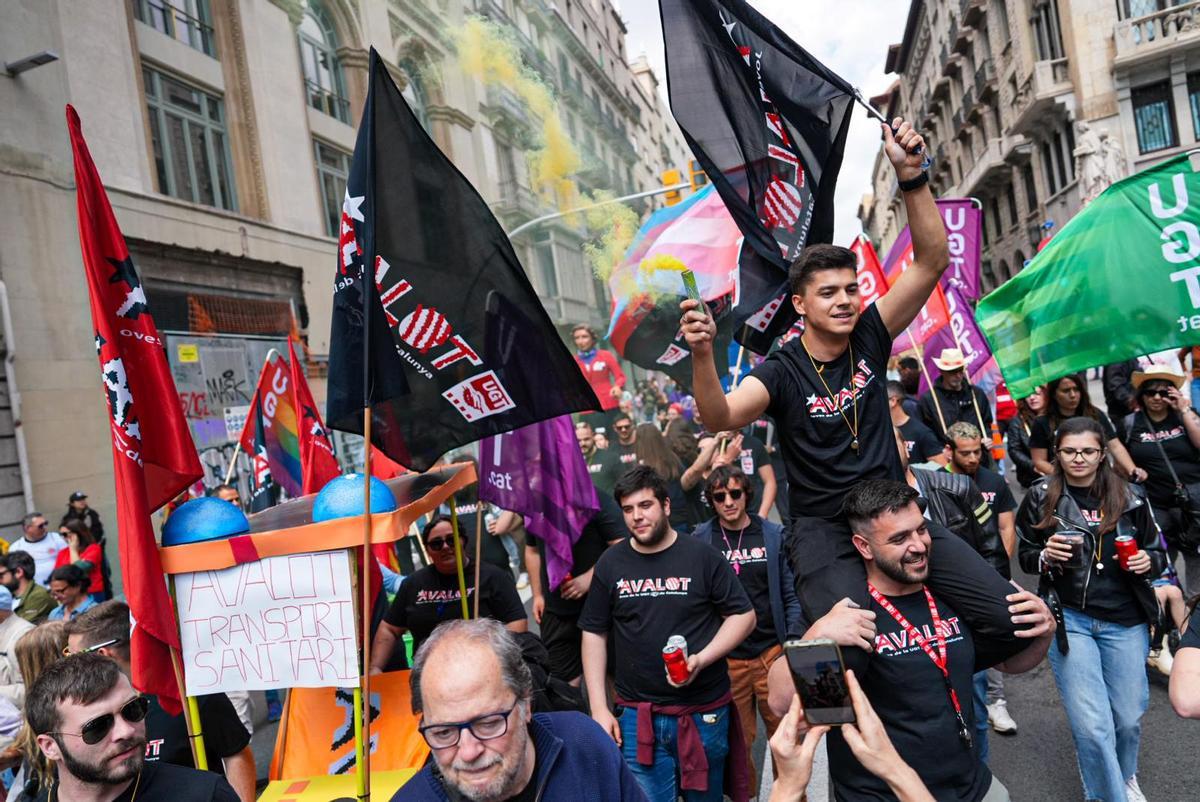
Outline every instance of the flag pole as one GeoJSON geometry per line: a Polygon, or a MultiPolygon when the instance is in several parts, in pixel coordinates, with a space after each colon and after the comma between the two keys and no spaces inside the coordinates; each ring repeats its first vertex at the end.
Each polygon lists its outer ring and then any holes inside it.
{"type": "Polygon", "coordinates": [[[476,516],[475,547],[474,582],[474,587],[476,593],[473,604],[473,617],[477,620],[479,617],[480,599],[481,593],[479,592],[481,567],[482,521],[483,521],[482,508],[482,501],[480,501],[476,516]]]}
{"type": "MultiPolygon", "coordinates": [[[[208,770],[206,749],[203,739],[203,730],[196,698],[187,695],[185,682],[179,654],[175,648],[169,647],[172,665],[183,706],[184,722],[195,767],[200,770],[208,770]]],[[[175,575],[168,575],[169,593],[173,605],[176,596],[175,583],[175,575]]]]}
{"type": "MultiPolygon", "coordinates": [[[[450,496],[451,521],[456,560],[457,573],[459,585],[462,616],[464,620],[470,618],[467,597],[467,593],[463,563],[463,555],[458,523],[457,506],[453,495],[450,496]]],[[[476,516],[479,512],[477,504],[476,516]]]]}
{"type": "Polygon", "coordinates": [[[912,334],[910,325],[906,330],[917,354],[917,359],[920,371],[929,386],[931,395],[942,431],[944,436],[946,429],[945,419],[938,398],[936,389],[924,363],[923,351],[923,347],[912,334]]]}
{"type": "MultiPolygon", "coordinates": [[[[236,470],[236,460],[241,451],[241,441],[240,436],[235,443],[235,449],[230,459],[229,467],[224,478],[223,485],[229,485],[236,470]]],[[[273,354],[282,358],[282,355],[276,348],[272,347],[268,351],[263,361],[263,366],[260,370],[260,380],[262,370],[270,361],[273,354]]]]}
{"type": "Polygon", "coordinates": [[[360,583],[362,594],[361,609],[362,641],[362,674],[359,688],[355,688],[355,742],[357,774],[357,791],[359,800],[370,801],[370,760],[369,737],[371,624],[372,613],[369,562],[373,557],[371,546],[372,517],[371,512],[371,458],[372,450],[371,429],[372,419],[370,403],[364,406],[363,430],[364,434],[364,485],[363,550],[360,583]]]}
{"type": "MultiPolygon", "coordinates": [[[[972,385],[966,365],[964,363],[963,372],[964,382],[968,390],[971,397],[972,403],[982,437],[987,435],[983,421],[977,398],[974,393],[974,386],[972,385]]],[[[949,326],[957,348],[962,353],[963,351],[958,332],[954,330],[952,322],[947,324],[949,326]]]]}
{"type": "MultiPolygon", "coordinates": [[[[730,391],[731,392],[737,389],[740,372],[746,350],[744,344],[740,343],[734,369],[731,376],[730,391]]],[[[727,438],[723,438],[719,441],[717,454],[723,456],[728,443],[727,438]]]]}

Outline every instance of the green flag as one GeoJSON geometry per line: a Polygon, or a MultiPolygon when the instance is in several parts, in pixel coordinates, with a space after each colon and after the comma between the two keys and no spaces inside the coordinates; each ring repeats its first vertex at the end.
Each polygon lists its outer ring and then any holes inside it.
{"type": "Polygon", "coordinates": [[[1066,374],[1178,346],[1200,344],[1200,174],[1192,169],[1187,155],[1181,155],[1114,184],[1071,219],[1023,271],[979,302],[976,316],[1014,398],[1024,397],[1039,385],[1066,374]]]}

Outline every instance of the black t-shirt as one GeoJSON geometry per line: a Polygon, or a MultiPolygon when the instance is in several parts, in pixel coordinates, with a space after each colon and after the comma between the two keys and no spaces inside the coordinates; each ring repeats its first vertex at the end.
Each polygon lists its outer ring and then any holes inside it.
{"type": "MultiPolygon", "coordinates": [[[[609,544],[628,535],[620,509],[611,496],[599,495],[599,511],[584,527],[578,539],[572,547],[573,563],[571,574],[577,577],[592,568],[609,544]]],[[[580,614],[584,603],[583,599],[564,599],[561,594],[561,588],[550,590],[544,543],[531,532],[526,533],[526,545],[535,547],[541,557],[541,585],[545,599],[545,609],[560,617],[573,618],[580,614]]]]}
{"type": "Polygon", "coordinates": [[[750,511],[757,511],[762,498],[764,484],[762,479],[759,475],[759,470],[765,467],[771,469],[770,457],[765,446],[761,440],[749,434],[743,434],[742,447],[732,464],[740,469],[748,477],[754,492],[754,504],[750,511]]]}
{"type": "Polygon", "coordinates": [[[1018,506],[1012,493],[1003,477],[999,474],[987,468],[980,466],[972,477],[982,496],[994,515],[1014,511],[1018,506]]]}
{"type": "MultiPolygon", "coordinates": [[[[483,561],[505,571],[511,571],[508,554],[499,535],[492,535],[487,529],[486,515],[492,507],[484,502],[482,506],[485,519],[479,530],[482,538],[481,553],[483,561]]],[[[463,539],[464,551],[474,555],[474,544],[471,540],[476,532],[476,520],[481,504],[477,501],[466,502],[458,501],[456,510],[460,535],[463,539]]],[[[445,515],[450,516],[450,507],[444,504],[440,511],[445,515]]]]}
{"type": "MultiPolygon", "coordinates": [[[[1040,448],[1046,448],[1048,452],[1053,450],[1053,437],[1054,433],[1051,429],[1051,424],[1048,416],[1042,415],[1034,419],[1030,430],[1029,449],[1040,448]]],[[[1103,412],[1097,411],[1097,421],[1103,430],[1105,438],[1105,443],[1117,437],[1117,432],[1108,416],[1103,412]]],[[[1051,461],[1053,461],[1053,454],[1049,454],[1051,461]]]]}
{"type": "MultiPolygon", "coordinates": [[[[412,635],[414,653],[440,622],[462,618],[461,595],[457,575],[445,575],[430,565],[415,572],[402,583],[385,617],[385,621],[394,626],[407,629],[412,635]]],[[[484,562],[480,566],[480,617],[493,619],[505,624],[526,619],[526,612],[510,572],[484,562]]],[[[474,611],[474,569],[468,565],[465,569],[468,609],[474,611]]]]}
{"type": "Polygon", "coordinates": [[[239,797],[226,780],[209,772],[202,772],[165,762],[152,762],[148,760],[143,765],[139,778],[112,802],[210,802],[240,802],[239,797]]]}
{"type": "Polygon", "coordinates": [[[664,704],[705,704],[717,700],[730,689],[725,659],[710,664],[690,685],[680,689],[668,685],[661,653],[670,636],[680,635],[686,638],[689,656],[708,646],[726,617],[752,610],[751,603],[728,563],[716,549],[689,536],[677,535],[674,543],[662,551],[647,555],[635,550],[628,539],[606,550],[595,566],[592,585],[577,625],[585,632],[609,633],[608,644],[615,657],[615,684],[618,695],[630,701],[645,701],[664,704]]]}
{"type": "Polygon", "coordinates": [[[611,496],[614,485],[624,469],[617,454],[612,448],[607,449],[596,449],[591,456],[585,458],[590,476],[600,495],[611,496]]]}
{"type": "MultiPolygon", "coordinates": [[[[959,737],[959,725],[940,669],[896,621],[872,599],[869,609],[875,613],[876,634],[875,649],[859,679],[899,755],[917,772],[935,800],[977,802],[984,797],[991,783],[991,773],[978,757],[979,742],[975,735],[972,679],[975,669],[975,647],[968,625],[946,602],[935,598],[945,637],[950,674],[973,745],[969,749],[959,737]]],[[[831,773],[838,799],[896,799],[886,784],[860,765],[841,736],[837,727],[829,734],[829,754],[831,773]]],[[[924,636],[936,654],[938,650],[927,599],[923,591],[888,598],[898,611],[924,636]]]]}
{"type": "MultiPolygon", "coordinates": [[[[221,759],[233,756],[242,751],[250,742],[250,736],[225,693],[217,693],[197,697],[202,729],[210,771],[223,775],[224,771],[221,759]]],[[[149,696],[150,704],[146,719],[146,734],[147,742],[145,758],[147,762],[161,761],[173,765],[195,768],[183,714],[172,716],[163,711],[155,696],[149,696]]]]}
{"type": "Polygon", "coordinates": [[[1149,476],[1145,484],[1151,503],[1162,508],[1175,506],[1173,500],[1174,482],[1171,476],[1171,467],[1184,485],[1200,482],[1200,457],[1190,441],[1179,413],[1172,410],[1162,422],[1151,423],[1143,413],[1135,413],[1127,442],[1130,455],[1135,464],[1148,472],[1149,476]],[[1170,461],[1170,468],[1162,456],[1163,451],[1170,461]],[[1162,452],[1155,444],[1156,438],[1162,446],[1162,452]]]}
{"type": "Polygon", "coordinates": [[[898,427],[905,445],[910,465],[915,465],[927,462],[943,453],[943,444],[937,435],[920,421],[911,415],[906,423],[898,427]]]}
{"type": "MultiPolygon", "coordinates": [[[[1115,540],[1117,529],[1101,535],[1101,570],[1093,569],[1087,586],[1086,603],[1081,612],[1094,618],[1126,626],[1133,626],[1147,622],[1145,612],[1134,594],[1131,584],[1133,574],[1120,568],[1116,555],[1115,540]]],[[[1067,490],[1075,501],[1094,536],[1100,524],[1100,502],[1085,490],[1067,485],[1067,490]]],[[[1094,544],[1085,543],[1085,548],[1094,548],[1094,544]]]]}
{"type": "Polygon", "coordinates": [[[1179,648],[1193,648],[1200,649],[1200,617],[1193,612],[1189,618],[1186,629],[1180,639],[1179,648]]]}
{"type": "Polygon", "coordinates": [[[771,599],[768,578],[768,560],[764,539],[762,520],[758,515],[751,515],[749,524],[744,531],[723,529],[718,519],[713,521],[713,535],[712,542],[730,564],[753,606],[756,614],[756,627],[749,637],[735,648],[729,656],[736,659],[748,659],[756,657],[778,642],[771,606],[771,599]]]}
{"type": "Polygon", "coordinates": [[[852,333],[847,351],[829,363],[815,363],[823,369],[819,376],[799,337],[772,353],[751,374],[765,385],[771,397],[766,411],[777,421],[788,481],[791,514],[834,518],[840,511],[845,493],[862,479],[886,478],[902,481],[903,475],[893,433],[886,393],[886,367],[893,341],[874,304],[865,310],[852,333]],[[857,401],[859,453],[851,450],[855,411],[854,397],[857,401]],[[856,364],[851,382],[851,350],[856,364]],[[836,403],[829,395],[826,386],[838,397],[836,403]]]}
{"type": "Polygon", "coordinates": [[[620,466],[618,476],[637,464],[636,449],[636,444],[625,445],[616,440],[616,442],[610,441],[610,450],[616,454],[618,462],[620,466]]]}

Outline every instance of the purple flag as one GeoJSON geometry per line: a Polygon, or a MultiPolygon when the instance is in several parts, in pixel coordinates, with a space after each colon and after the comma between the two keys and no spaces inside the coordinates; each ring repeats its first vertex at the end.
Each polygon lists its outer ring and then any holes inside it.
{"type": "MultiPolygon", "coordinates": [[[[928,375],[935,378],[940,372],[933,361],[946,348],[961,348],[966,362],[967,375],[971,383],[990,395],[1001,378],[999,369],[986,340],[978,328],[973,310],[957,287],[948,287],[944,293],[950,317],[950,324],[932,336],[925,345],[924,359],[928,375]]],[[[920,392],[925,393],[929,388],[922,374],[920,392]]]]}
{"type": "Polygon", "coordinates": [[[550,589],[557,589],[573,568],[572,548],[583,528],[599,509],[598,498],[576,439],[570,416],[564,415],[480,440],[479,474],[480,478],[479,498],[506,510],[524,515],[526,529],[543,541],[550,589]]]}
{"type": "MultiPolygon", "coordinates": [[[[980,299],[981,223],[983,215],[973,199],[938,199],[937,204],[947,233],[950,258],[950,263],[940,282],[942,289],[947,292],[952,288],[957,288],[965,299],[972,302],[980,299]]],[[[900,273],[912,262],[913,254],[910,229],[906,225],[890,249],[884,261],[883,270],[889,281],[894,282],[900,273]]]]}

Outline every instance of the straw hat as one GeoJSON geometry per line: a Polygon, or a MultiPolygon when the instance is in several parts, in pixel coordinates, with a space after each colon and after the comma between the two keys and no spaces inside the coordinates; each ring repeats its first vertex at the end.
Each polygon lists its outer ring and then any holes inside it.
{"type": "Polygon", "coordinates": [[[1164,381],[1170,383],[1177,389],[1181,388],[1186,378],[1181,370],[1169,365],[1155,364],[1135,371],[1132,375],[1131,381],[1135,389],[1139,389],[1146,381],[1164,381]]]}
{"type": "Polygon", "coordinates": [[[947,348],[942,350],[939,357],[934,358],[933,362],[940,371],[949,372],[965,368],[966,360],[961,350],[956,348],[947,348]]]}

